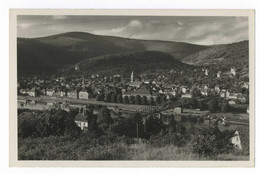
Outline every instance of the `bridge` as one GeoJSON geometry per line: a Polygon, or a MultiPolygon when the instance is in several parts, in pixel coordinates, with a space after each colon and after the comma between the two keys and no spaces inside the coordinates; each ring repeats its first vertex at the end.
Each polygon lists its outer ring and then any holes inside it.
{"type": "Polygon", "coordinates": [[[163,111],[173,108],[179,107],[183,107],[187,105],[192,103],[192,100],[187,98],[182,100],[181,100],[173,102],[174,101],[169,101],[165,102],[160,105],[156,106],[150,106],[136,110],[136,113],[140,113],[143,117],[150,115],[151,115],[162,112],[163,111]]]}

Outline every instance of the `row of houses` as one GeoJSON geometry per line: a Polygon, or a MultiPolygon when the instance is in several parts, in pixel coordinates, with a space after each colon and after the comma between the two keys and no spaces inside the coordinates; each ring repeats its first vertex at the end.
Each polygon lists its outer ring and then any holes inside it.
{"type": "Polygon", "coordinates": [[[20,89],[20,91],[19,92],[24,95],[28,95],[32,97],[41,96],[41,95],[53,97],[65,97],[75,99],[89,99],[89,94],[87,90],[86,89],[82,89],[81,91],[74,90],[64,91],[66,90],[61,90],[55,91],[54,89],[38,90],[36,88],[33,88],[29,89],[20,89]]]}

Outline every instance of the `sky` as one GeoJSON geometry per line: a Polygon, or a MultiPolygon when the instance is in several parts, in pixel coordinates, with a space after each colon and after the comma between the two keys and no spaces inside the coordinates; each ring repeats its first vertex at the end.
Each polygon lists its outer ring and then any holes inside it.
{"type": "Polygon", "coordinates": [[[244,17],[220,16],[222,17],[196,16],[77,16],[73,15],[69,16],[61,15],[63,16],[29,15],[23,15],[17,17],[17,37],[31,38],[47,36],[61,33],[77,31],[82,32],[86,32],[98,35],[106,35],[137,39],[152,40],[160,40],[182,42],[203,45],[211,45],[232,43],[244,40],[248,40],[248,18],[244,17]]]}

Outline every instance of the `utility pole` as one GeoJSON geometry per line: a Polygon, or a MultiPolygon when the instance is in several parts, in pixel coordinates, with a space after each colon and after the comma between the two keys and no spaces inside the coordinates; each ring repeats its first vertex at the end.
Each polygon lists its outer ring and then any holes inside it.
{"type": "Polygon", "coordinates": [[[139,137],[138,136],[138,121],[137,124],[137,141],[139,137]]]}

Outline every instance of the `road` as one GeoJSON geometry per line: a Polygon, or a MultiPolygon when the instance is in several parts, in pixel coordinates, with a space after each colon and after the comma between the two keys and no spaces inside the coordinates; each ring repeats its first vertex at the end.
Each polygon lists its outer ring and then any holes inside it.
{"type": "Polygon", "coordinates": [[[148,106],[140,105],[127,104],[115,103],[108,103],[100,101],[92,100],[94,99],[85,100],[79,99],[65,98],[51,97],[47,96],[39,97],[21,96],[18,96],[18,100],[30,100],[35,101],[52,102],[68,102],[71,104],[83,104],[89,105],[87,104],[99,105],[111,107],[118,107],[123,110],[135,111],[142,108],[146,107],[148,106]]]}

